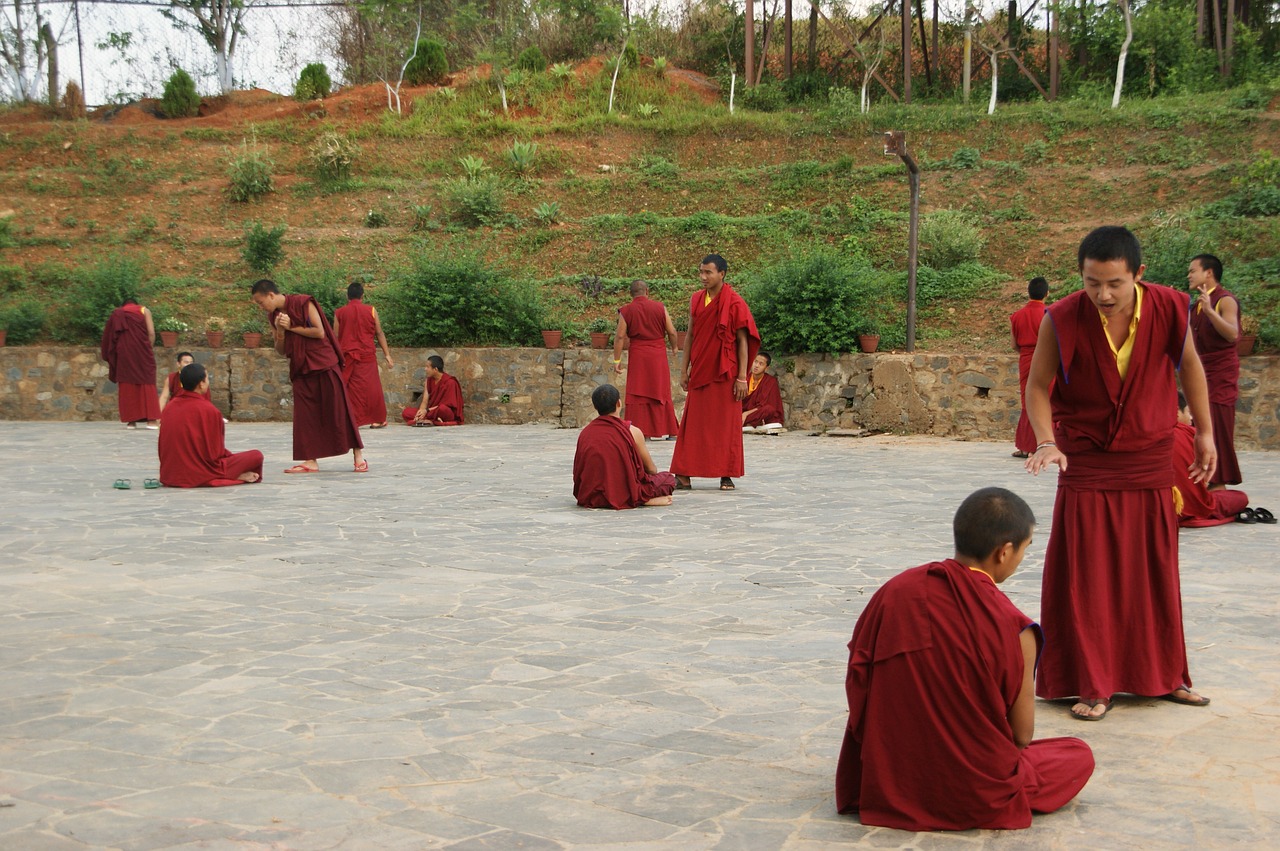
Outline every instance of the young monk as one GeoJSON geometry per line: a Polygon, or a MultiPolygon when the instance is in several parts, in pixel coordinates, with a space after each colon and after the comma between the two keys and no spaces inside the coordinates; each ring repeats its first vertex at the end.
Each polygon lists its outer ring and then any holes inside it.
{"type": "MultiPolygon", "coordinates": [[[[180,371],[186,366],[194,362],[194,357],[188,350],[177,353],[176,362],[177,369],[168,375],[159,398],[159,406],[162,413],[169,402],[181,390],[180,377],[180,371]]],[[[211,395],[206,392],[206,398],[211,399],[211,395]]]]}
{"type": "Polygon", "coordinates": [[[754,432],[777,433],[783,428],[783,404],[777,379],[766,371],[771,363],[771,356],[768,352],[760,351],[753,361],[748,383],[748,392],[742,403],[742,423],[744,432],[754,432]]]}
{"type": "MultiPolygon", "coordinates": [[[[1173,455],[1174,501],[1180,527],[1191,528],[1215,526],[1233,522],[1248,508],[1248,496],[1244,491],[1221,488],[1211,489],[1202,482],[1193,482],[1188,472],[1195,460],[1195,430],[1184,394],[1178,393],[1179,411],[1174,433],[1173,455]]],[[[1256,521],[1253,516],[1254,511],[1244,515],[1244,522],[1256,521]]]]}
{"type": "Polygon", "coordinates": [[[273,281],[264,278],[252,285],[252,300],[268,314],[269,324],[273,327],[275,351],[289,359],[293,399],[293,459],[301,462],[284,471],[293,475],[319,472],[318,458],[342,455],[353,451],[355,473],[368,472],[368,465],[363,456],[363,446],[341,375],[342,358],[330,326],[314,298],[307,294],[282,295],[273,281]]]}
{"type": "Polygon", "coordinates": [[[846,684],[849,714],[836,774],[836,799],[839,813],[858,813],[862,823],[913,831],[1026,828],[1035,812],[1052,812],[1069,802],[1090,778],[1095,763],[1089,745],[1075,737],[1034,740],[1033,674],[1042,640],[1039,627],[995,587],[1016,571],[1031,540],[1035,517],[1023,499],[1002,488],[984,488],[964,499],[953,520],[955,558],[913,568],[889,580],[872,598],[854,626],[846,684]]]}
{"type": "Polygon", "coordinates": [[[109,380],[117,384],[117,395],[119,415],[126,428],[136,429],[138,422],[145,422],[148,429],[157,429],[160,415],[159,401],[156,389],[156,367],[154,351],[155,332],[151,312],[130,297],[125,299],[121,306],[112,312],[104,329],[100,350],[101,358],[109,365],[109,380]]]}
{"type": "Polygon", "coordinates": [[[376,308],[363,303],[364,286],[357,281],[348,286],[349,303],[335,311],[333,328],[343,359],[343,377],[358,426],[368,425],[376,430],[387,426],[386,403],[378,369],[376,344],[380,346],[389,368],[394,365],[376,308]]]}
{"type": "Polygon", "coordinates": [[[673,436],[679,431],[671,391],[670,365],[667,358],[668,340],[672,349],[676,348],[677,332],[664,304],[648,298],[649,288],[647,282],[635,279],[630,286],[632,301],[620,309],[615,334],[613,357],[615,372],[620,375],[623,371],[622,358],[624,344],[630,340],[630,351],[626,374],[625,412],[631,421],[649,438],[673,436]]]}
{"type": "Polygon", "coordinates": [[[1236,344],[1242,328],[1242,316],[1238,299],[1222,286],[1223,264],[1219,258],[1211,254],[1200,254],[1190,261],[1188,273],[1189,289],[1199,295],[1192,309],[1190,320],[1195,346],[1204,368],[1209,389],[1210,412],[1218,462],[1210,487],[1220,488],[1243,482],[1234,446],[1235,416],[1239,390],[1240,360],[1236,344]]]}
{"type": "Polygon", "coordinates": [[[573,493],[580,507],[625,509],[643,506],[663,506],[672,504],[671,494],[675,488],[675,476],[668,472],[658,472],[645,444],[645,436],[641,430],[620,418],[621,397],[616,387],[607,384],[597,387],[592,394],[592,402],[599,416],[582,429],[578,439],[573,468],[573,493]]]}
{"type": "Polygon", "coordinates": [[[464,424],[463,399],[460,384],[455,377],[444,372],[444,361],[439,355],[431,355],[427,360],[423,389],[419,406],[415,408],[410,406],[403,409],[402,417],[408,426],[451,426],[464,424]]]}
{"type": "Polygon", "coordinates": [[[1039,328],[1045,313],[1045,301],[1049,288],[1048,282],[1043,276],[1031,279],[1028,285],[1028,303],[1010,316],[1013,345],[1019,354],[1019,379],[1021,404],[1022,408],[1015,435],[1015,451],[1011,454],[1017,458],[1027,458],[1034,449],[1036,441],[1034,431],[1027,416],[1025,395],[1032,357],[1038,340],[1039,328]]]}
{"type": "Polygon", "coordinates": [[[255,449],[233,454],[226,449],[224,441],[224,421],[219,411],[207,398],[209,381],[204,365],[190,362],[180,371],[180,387],[167,407],[158,441],[161,483],[170,487],[218,487],[258,482],[262,480],[263,453],[255,449]]]}

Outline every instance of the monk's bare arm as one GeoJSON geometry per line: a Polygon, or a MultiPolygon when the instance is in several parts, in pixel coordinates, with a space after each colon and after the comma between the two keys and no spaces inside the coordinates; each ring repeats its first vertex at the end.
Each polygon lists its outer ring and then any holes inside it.
{"type": "Polygon", "coordinates": [[[313,339],[323,339],[325,335],[324,327],[321,321],[320,315],[314,303],[309,303],[307,309],[307,314],[309,327],[289,326],[289,330],[299,335],[313,339]]]}
{"type": "Polygon", "coordinates": [[[670,349],[674,351],[678,349],[678,335],[673,322],[664,305],[664,310],[665,330],[670,349]]]}
{"type": "Polygon", "coordinates": [[[738,370],[738,374],[734,383],[734,398],[738,401],[742,401],[748,395],[747,370],[751,367],[747,361],[748,347],[748,336],[745,328],[739,328],[735,335],[738,370]]]}
{"type": "Polygon", "coordinates": [[[152,314],[146,307],[142,307],[141,311],[144,317],[148,339],[154,344],[156,334],[154,326],[152,314]]]}
{"type": "Polygon", "coordinates": [[[1204,313],[1209,319],[1217,333],[1229,342],[1236,342],[1238,335],[1238,323],[1239,307],[1237,301],[1230,297],[1221,299],[1218,304],[1218,310],[1209,307],[1207,298],[1201,297],[1200,302],[1203,306],[1204,313]]]}
{"type": "Polygon", "coordinates": [[[1053,464],[1057,464],[1060,470],[1067,470],[1067,460],[1065,454],[1052,443],[1054,438],[1050,397],[1050,387],[1060,365],[1058,343],[1052,322],[1047,319],[1041,323],[1036,347],[1031,363],[1026,391],[1026,407],[1029,420],[1033,428],[1038,446],[1042,443],[1025,462],[1025,468],[1034,475],[1053,464]]]}
{"type": "Polygon", "coordinates": [[[1022,681],[1019,692],[1007,716],[1012,731],[1014,744],[1020,749],[1028,746],[1034,737],[1034,673],[1037,649],[1035,633],[1030,626],[1021,632],[1020,639],[1023,661],[1023,670],[1022,681]]]}
{"type": "MultiPolygon", "coordinates": [[[[386,362],[389,367],[393,367],[394,364],[376,308],[372,308],[372,313],[375,323],[375,328],[378,341],[384,355],[386,362]]],[[[336,337],[337,331],[336,316],[335,318],[334,331],[336,337]]]]}
{"type": "Polygon", "coordinates": [[[1200,483],[1208,481],[1212,477],[1217,465],[1217,454],[1214,442],[1208,395],[1207,382],[1203,367],[1195,350],[1192,338],[1189,333],[1184,343],[1180,372],[1181,384],[1197,431],[1195,439],[1196,461],[1187,469],[1192,482],[1200,483]]]}
{"type": "Polygon", "coordinates": [[[623,370],[621,362],[624,343],[626,338],[627,328],[626,322],[620,312],[615,330],[613,350],[613,358],[615,369],[615,373],[621,374],[623,370]]]}
{"type": "Polygon", "coordinates": [[[162,412],[170,400],[170,389],[168,380],[165,381],[159,399],[159,407],[161,412],[162,412]]]}
{"type": "MultiPolygon", "coordinates": [[[[687,342],[681,351],[680,366],[680,384],[682,388],[687,391],[688,387],[690,371],[690,350],[691,346],[687,342]]],[[[690,312],[690,333],[692,333],[692,309],[690,312]]]]}
{"type": "Polygon", "coordinates": [[[630,432],[645,471],[650,474],[657,473],[657,468],[647,448],[644,436],[641,430],[634,426],[630,426],[630,432]]]}

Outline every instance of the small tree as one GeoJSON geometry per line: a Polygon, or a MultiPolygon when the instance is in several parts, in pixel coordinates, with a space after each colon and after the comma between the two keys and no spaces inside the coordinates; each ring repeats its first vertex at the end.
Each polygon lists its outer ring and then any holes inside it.
{"type": "Polygon", "coordinates": [[[295,99],[303,101],[327,97],[331,90],[332,82],[325,63],[310,63],[303,68],[295,85],[294,94],[295,99]]]}
{"type": "Polygon", "coordinates": [[[167,118],[181,118],[194,116],[198,113],[200,102],[200,96],[196,90],[195,83],[187,72],[180,68],[173,73],[165,84],[160,107],[167,118]]]}
{"type": "Polygon", "coordinates": [[[448,63],[443,43],[435,39],[418,39],[414,53],[405,67],[404,74],[406,80],[412,85],[440,84],[448,74],[448,63]]]}

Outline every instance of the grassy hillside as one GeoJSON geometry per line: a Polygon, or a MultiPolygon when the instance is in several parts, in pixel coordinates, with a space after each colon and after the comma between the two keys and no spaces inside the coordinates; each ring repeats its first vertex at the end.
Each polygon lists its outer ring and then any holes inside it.
{"type": "Polygon", "coordinates": [[[414,263],[470,254],[517,279],[537,281],[556,323],[577,331],[592,318],[611,315],[626,279],[661,278],[660,293],[679,302],[695,285],[700,256],[715,250],[731,260],[731,280],[749,282],[784,260],[822,247],[844,256],[858,256],[891,273],[885,299],[899,315],[906,250],[907,181],[903,165],[882,153],[881,131],[901,128],[922,168],[922,210],[958,210],[986,240],[978,259],[999,274],[933,290],[921,313],[920,348],[965,351],[1007,348],[1006,316],[1022,302],[1026,278],[1043,273],[1061,294],[1074,287],[1075,246],[1091,226],[1118,222],[1133,226],[1149,249],[1150,279],[1182,285],[1189,256],[1210,250],[1226,260],[1229,286],[1242,290],[1247,313],[1264,316],[1264,340],[1280,346],[1280,316],[1271,282],[1280,282],[1280,174],[1278,117],[1255,92],[1125,103],[1116,111],[1094,101],[1003,105],[991,117],[979,106],[880,107],[858,115],[855,93],[806,109],[730,112],[707,79],[672,69],[662,77],[646,66],[623,74],[613,113],[607,113],[609,76],[598,60],[565,77],[534,75],[508,88],[509,114],[482,72],[459,76],[449,90],[410,89],[404,116],[390,114],[382,88],[353,89],[307,105],[259,90],[206,101],[202,117],[165,121],[146,103],[72,122],[30,107],[0,113],[0,216],[0,305],[39,302],[50,311],[45,335],[73,339],[79,333],[68,317],[83,300],[85,270],[123,262],[139,263],[147,302],[200,328],[211,315],[234,323],[252,314],[245,284],[260,276],[241,257],[248,225],[284,226],[284,258],[273,274],[291,287],[334,289],[355,274],[367,281],[374,302],[380,285],[414,263]],[[228,166],[254,149],[272,164],[274,191],[246,204],[230,200],[228,166]],[[485,224],[470,227],[458,216],[465,158],[483,159],[492,196],[479,198],[485,224]],[[350,151],[350,169],[325,172],[317,153],[336,144],[350,151]]]}

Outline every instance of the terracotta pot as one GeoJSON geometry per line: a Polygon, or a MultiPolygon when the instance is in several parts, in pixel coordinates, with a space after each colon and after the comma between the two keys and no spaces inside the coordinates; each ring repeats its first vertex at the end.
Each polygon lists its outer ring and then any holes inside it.
{"type": "Polygon", "coordinates": [[[543,330],[542,335],[545,347],[550,348],[560,348],[563,332],[558,330],[543,330]]]}
{"type": "Polygon", "coordinates": [[[1237,340],[1237,349],[1238,355],[1243,356],[1251,354],[1255,348],[1257,337],[1256,335],[1251,335],[1241,334],[1237,340]]]}
{"type": "Polygon", "coordinates": [[[206,331],[206,339],[210,348],[221,348],[224,339],[225,332],[219,331],[206,331]]]}
{"type": "Polygon", "coordinates": [[[244,348],[249,349],[256,349],[260,347],[263,334],[259,332],[247,332],[242,335],[244,348]]]}
{"type": "Polygon", "coordinates": [[[609,332],[591,332],[590,336],[591,340],[591,347],[594,349],[607,349],[609,340],[609,332]]]}
{"type": "Polygon", "coordinates": [[[677,330],[676,334],[677,344],[677,348],[679,351],[683,351],[686,345],[688,332],[681,330],[677,330]]]}
{"type": "Polygon", "coordinates": [[[178,338],[178,332],[170,331],[161,331],[159,332],[162,344],[165,348],[173,348],[177,346],[178,338]]]}
{"type": "Polygon", "coordinates": [[[0,329],[0,347],[6,346],[7,336],[7,329],[0,329]]]}
{"type": "Polygon", "coordinates": [[[877,350],[880,337],[874,334],[862,334],[858,335],[859,347],[863,353],[873,353],[877,350]]]}

